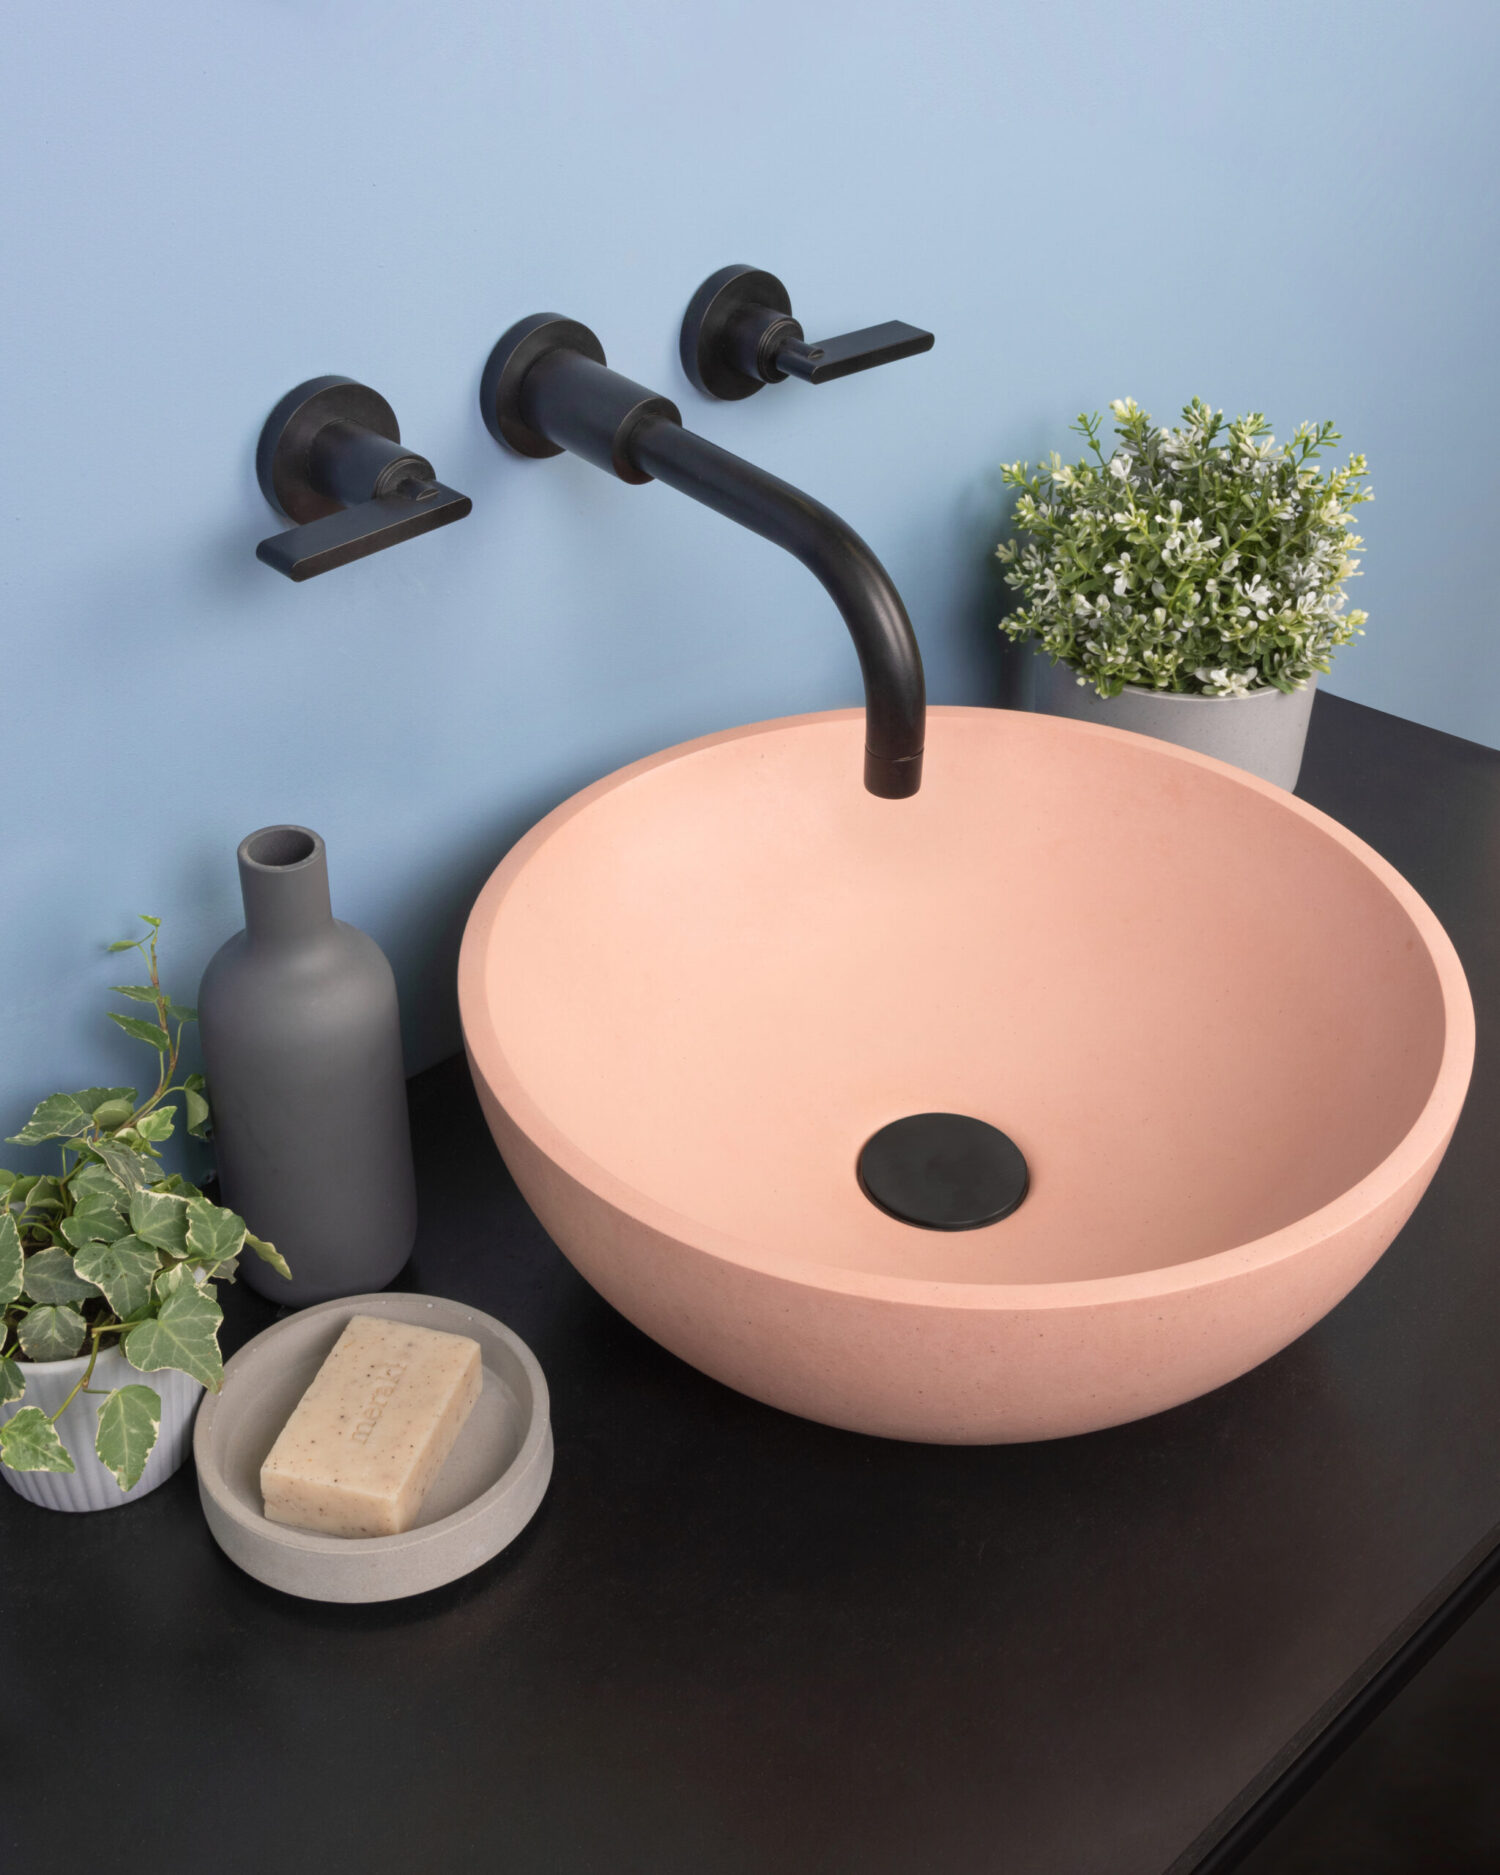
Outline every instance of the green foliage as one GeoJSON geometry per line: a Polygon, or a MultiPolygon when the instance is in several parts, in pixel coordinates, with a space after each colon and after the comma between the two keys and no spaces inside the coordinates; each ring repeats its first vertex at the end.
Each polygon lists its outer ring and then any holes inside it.
{"type": "Polygon", "coordinates": [[[223,1314],[208,1284],[200,1286],[191,1279],[177,1282],[158,1303],[157,1314],[128,1329],[121,1343],[128,1362],[145,1373],[169,1367],[185,1372],[216,1392],[222,1379],[222,1360],[216,1338],[223,1314]]]}
{"type": "Polygon", "coordinates": [[[97,1413],[96,1451],[99,1458],[114,1475],[121,1490],[128,1491],[138,1482],[157,1437],[161,1413],[161,1399],[153,1389],[133,1383],[110,1393],[97,1413]]]}
{"type": "Polygon", "coordinates": [[[86,1131],[92,1126],[95,1111],[106,1104],[133,1098],[135,1089],[93,1088],[70,1094],[55,1094],[40,1102],[20,1134],[10,1137],[11,1143],[30,1144],[57,1138],[70,1138],[86,1131]]]}
{"type": "Polygon", "coordinates": [[[129,1220],[132,1231],[143,1242],[174,1257],[185,1257],[187,1253],[187,1199],[159,1189],[135,1192],[129,1200],[129,1220]]]}
{"type": "Polygon", "coordinates": [[[7,1305],[21,1295],[23,1278],[23,1253],[19,1230],[8,1208],[0,1219],[0,1304],[7,1305]]]}
{"type": "Polygon", "coordinates": [[[80,1352],[87,1329],[85,1316],[67,1304],[40,1304],[29,1307],[21,1314],[15,1328],[21,1352],[32,1361],[42,1363],[71,1358],[80,1352]]]}
{"type": "Polygon", "coordinates": [[[79,1278],[76,1272],[72,1255],[61,1247],[53,1246],[37,1251],[26,1259],[24,1266],[24,1294],[33,1303],[52,1304],[69,1303],[90,1299],[99,1293],[96,1286],[79,1278]]]}
{"type": "Polygon", "coordinates": [[[289,1267],[274,1245],[246,1230],[244,1242],[259,1259],[266,1262],[284,1278],[290,1280],[291,1272],[289,1267]]]}
{"type": "Polygon", "coordinates": [[[122,1321],[130,1321],[140,1316],[150,1305],[153,1280],[160,1266],[158,1251],[130,1234],[111,1242],[95,1242],[79,1253],[75,1260],[76,1271],[102,1291],[113,1313],[122,1321]]]}
{"type": "Polygon", "coordinates": [[[0,1462],[17,1471],[43,1470],[70,1473],[77,1469],[56,1431],[53,1419],[34,1406],[23,1406],[0,1427],[0,1462]]]}
{"type": "MultiPolygon", "coordinates": [[[[0,1424],[0,1461],[14,1469],[71,1472],[75,1466],[57,1431],[57,1422],[79,1392],[88,1392],[101,1345],[118,1345],[138,1371],[179,1369],[216,1391],[223,1375],[217,1335],[223,1318],[213,1282],[232,1279],[240,1252],[247,1245],[286,1277],[291,1273],[273,1246],[249,1233],[242,1218],[211,1202],[180,1174],[163,1174],[156,1147],[173,1134],[180,1099],[188,1133],[206,1138],[211,1121],[208,1093],[200,1073],[175,1081],[184,1027],[196,1011],[173,1002],[162,988],[157,965],[158,920],[143,916],[148,936],[111,944],[110,951],[137,950],[146,963],[149,983],[115,986],[115,991],[155,1017],[110,1015],[117,1027],[151,1048],[157,1064],[157,1085],[143,1100],[133,1088],[92,1088],[47,1097],[12,1141],[25,1147],[60,1140],[62,1169],[40,1175],[0,1171],[0,1408],[9,1408],[25,1394],[27,1365],[87,1355],[84,1374],[55,1413],[21,1405],[0,1424]]],[[[131,1383],[104,1396],[97,1423],[96,1453],[126,1491],[137,1483],[158,1433],[161,1400],[153,1388],[131,1383]]]]}
{"type": "Polygon", "coordinates": [[[1117,444],[1107,459],[1100,443],[1100,418],[1083,414],[1074,426],[1091,454],[1069,466],[1054,452],[1046,469],[1007,465],[1002,478],[1021,491],[1015,514],[1016,538],[996,550],[1024,604],[1001,624],[1012,640],[1033,640],[1107,697],[1127,686],[1216,697],[1301,688],[1314,673],[1328,671],[1334,652],[1362,631],[1367,614],[1345,609],[1344,581],[1357,576],[1359,539],[1351,530],[1352,510],[1371,498],[1363,455],[1326,470],[1315,459],[1341,438],[1331,423],[1300,425],[1290,442],[1278,446],[1261,414],[1225,420],[1197,398],[1183,410],[1181,429],[1161,429],[1129,399],[1113,403],[1117,444]]]}

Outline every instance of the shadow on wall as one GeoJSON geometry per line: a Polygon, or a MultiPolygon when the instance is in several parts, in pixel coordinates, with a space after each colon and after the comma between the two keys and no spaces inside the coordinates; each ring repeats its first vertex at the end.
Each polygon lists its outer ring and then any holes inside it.
{"type": "Polygon", "coordinates": [[[949,583],[963,641],[974,641],[974,658],[962,701],[1002,707],[1013,707],[1016,687],[1014,673],[1017,653],[1000,629],[1000,620],[1018,607],[1019,596],[1006,587],[994,548],[1010,534],[1016,492],[1003,484],[998,463],[969,485],[960,498],[954,531],[957,549],[953,564],[962,570],[956,578],[950,569],[949,583]]]}

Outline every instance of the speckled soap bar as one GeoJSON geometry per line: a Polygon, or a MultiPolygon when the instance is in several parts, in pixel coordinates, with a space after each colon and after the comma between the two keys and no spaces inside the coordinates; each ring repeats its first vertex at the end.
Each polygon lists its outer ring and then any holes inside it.
{"type": "Polygon", "coordinates": [[[357,1315],[351,1318],[280,1434],[260,1470],[265,1513],[268,1520],[330,1535],[364,1537],[396,1534],[410,1529],[481,1390],[482,1369],[479,1343],[466,1337],[388,1319],[357,1315]]]}

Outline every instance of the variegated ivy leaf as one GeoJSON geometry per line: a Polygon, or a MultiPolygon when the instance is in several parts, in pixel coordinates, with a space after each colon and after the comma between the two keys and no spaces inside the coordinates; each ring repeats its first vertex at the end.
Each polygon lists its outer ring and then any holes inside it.
{"type": "Polygon", "coordinates": [[[132,1190],[141,1189],[156,1170],[154,1162],[117,1140],[104,1138],[89,1143],[87,1150],[101,1161],[115,1178],[132,1190]]]}
{"type": "Polygon", "coordinates": [[[187,1253],[195,1261],[211,1267],[238,1253],[245,1240],[246,1230],[244,1220],[231,1211],[214,1205],[202,1198],[188,1200],[187,1253]]]}
{"type": "Polygon", "coordinates": [[[0,1429],[0,1461],[15,1471],[46,1471],[72,1473],[75,1467],[52,1422],[37,1406],[22,1406],[0,1429]]]}
{"type": "Polygon", "coordinates": [[[216,1340],[223,1314],[210,1290],[199,1288],[182,1265],[163,1275],[188,1279],[172,1285],[155,1318],[136,1323],[121,1339],[128,1362],[145,1373],[171,1367],[184,1372],[216,1392],[222,1380],[222,1360],[216,1340]]]}
{"type": "Polygon", "coordinates": [[[154,1005],[158,1002],[159,992],[149,985],[117,985],[112,987],[113,991],[133,1000],[154,1005]]]}
{"type": "Polygon", "coordinates": [[[94,1241],[111,1242],[127,1234],[128,1226],[120,1211],[111,1204],[92,1201],[79,1206],[71,1217],[63,1220],[57,1228],[67,1243],[76,1250],[80,1250],[94,1241]]]}
{"type": "Polygon", "coordinates": [[[124,1125],[130,1118],[134,1110],[134,1101],[122,1098],[103,1103],[94,1114],[94,1124],[102,1130],[109,1131],[124,1125]]]}
{"type": "Polygon", "coordinates": [[[171,1106],[164,1106],[143,1117],[136,1129],[143,1138],[155,1143],[170,1138],[175,1126],[176,1110],[171,1106]]]}
{"type": "Polygon", "coordinates": [[[134,1096],[134,1090],[127,1088],[90,1088],[74,1093],[52,1095],[37,1105],[22,1132],[10,1137],[12,1143],[32,1144],[55,1138],[71,1138],[92,1128],[94,1111],[107,1101],[134,1096]]]}
{"type": "Polygon", "coordinates": [[[137,1238],[177,1258],[187,1255],[188,1212],[186,1199],[166,1192],[159,1187],[134,1193],[130,1200],[129,1212],[131,1228],[137,1238]]]}
{"type": "Polygon", "coordinates": [[[21,1319],[17,1328],[17,1336],[23,1350],[31,1360],[41,1362],[70,1358],[79,1352],[85,1336],[86,1326],[83,1316],[70,1306],[42,1305],[31,1308],[21,1319]]]}
{"type": "Polygon", "coordinates": [[[152,1284],[153,1298],[158,1307],[179,1291],[195,1287],[203,1272],[186,1263],[175,1263],[159,1271],[152,1284]]]}
{"type": "Polygon", "coordinates": [[[160,1397],[153,1389],[137,1384],[131,1384],[110,1393],[99,1409],[96,1434],[96,1451],[100,1460],[114,1475],[121,1491],[129,1491],[138,1482],[157,1437],[161,1413],[160,1397]]]}
{"type": "MultiPolygon", "coordinates": [[[[7,1209],[0,1217],[0,1309],[10,1303],[22,1292],[23,1253],[19,1233],[13,1217],[7,1209]]],[[[3,1332],[0,1332],[0,1344],[3,1344],[3,1332]]]]}
{"type": "Polygon", "coordinates": [[[25,1389],[25,1371],[19,1362],[7,1356],[0,1358],[0,1404],[7,1404],[23,1397],[25,1389]]]}
{"type": "MultiPolygon", "coordinates": [[[[160,1155],[153,1144],[135,1127],[119,1128],[112,1137],[112,1143],[130,1150],[152,1161],[159,1161],[160,1155]]],[[[142,1168],[142,1177],[148,1181],[155,1176],[155,1165],[148,1164],[142,1168]]]]}
{"type": "Polygon", "coordinates": [[[147,1022],[139,1018],[125,1016],[115,1012],[108,1012],[110,1020],[133,1038],[146,1042],[163,1054],[169,1053],[171,1041],[169,1034],[157,1024],[147,1022]]]}
{"type": "Polygon", "coordinates": [[[110,1243],[96,1242],[79,1251],[75,1259],[77,1273],[102,1290],[113,1312],[123,1321],[140,1314],[151,1304],[152,1282],[159,1268],[159,1252],[129,1234],[110,1243]]]}
{"type": "Polygon", "coordinates": [[[287,1280],[291,1280],[291,1271],[285,1260],[271,1243],[263,1240],[246,1230],[244,1240],[245,1244],[263,1261],[267,1263],[287,1280]]]}
{"type": "Polygon", "coordinates": [[[152,1187],[153,1191],[160,1194],[182,1197],[199,1197],[203,1195],[199,1188],[185,1179],[179,1174],[174,1173],[156,1181],[152,1187]]]}
{"type": "Polygon", "coordinates": [[[62,1185],[51,1176],[35,1178],[26,1195],[26,1210],[31,1211],[60,1211],[62,1207],[62,1185]]]}
{"type": "Polygon", "coordinates": [[[69,1179],[69,1188],[76,1205],[86,1202],[102,1201],[116,1205],[122,1212],[128,1207],[130,1192],[103,1164],[88,1160],[78,1166],[69,1179]]]}
{"type": "Polygon", "coordinates": [[[211,1109],[206,1096],[204,1076],[195,1073],[188,1076],[183,1084],[188,1132],[194,1137],[205,1138],[211,1129],[211,1109]]]}
{"type": "Polygon", "coordinates": [[[24,1292],[34,1304],[68,1303],[95,1298],[99,1292],[95,1285],[81,1279],[76,1273],[73,1256],[61,1247],[53,1246],[33,1253],[26,1258],[23,1273],[24,1292]]]}
{"type": "Polygon", "coordinates": [[[33,1178],[18,1180],[14,1189],[18,1197],[25,1186],[23,1210],[38,1212],[61,1208],[62,1201],[61,1188],[58,1180],[50,1176],[41,1176],[33,1178]]]}

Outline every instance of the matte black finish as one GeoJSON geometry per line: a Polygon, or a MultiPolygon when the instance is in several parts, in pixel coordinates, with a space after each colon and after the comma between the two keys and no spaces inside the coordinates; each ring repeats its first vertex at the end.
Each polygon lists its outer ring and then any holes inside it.
{"type": "Polygon", "coordinates": [[[995,1224],[1014,1212],[1026,1196],[1030,1179],[1024,1155],[1005,1133],[978,1118],[943,1111],[904,1116],[877,1131],[863,1146],[857,1162],[858,1183],[874,1204],[896,1218],[917,1227],[943,1231],[971,1230],[995,1224]]]}
{"type": "MultiPolygon", "coordinates": [[[[1219,1875],[1220,1869],[1243,1869],[1243,1875],[1493,1875],[1500,1864],[1500,1600],[1500,1556],[1492,1556],[1357,1700],[1350,1717],[1331,1731],[1332,1748],[1308,1753],[1311,1776],[1247,1857],[1245,1823],[1195,1875],[1219,1875]]],[[[1264,1801],[1246,1822],[1266,1822],[1264,1801]]]]}
{"type": "MultiPolygon", "coordinates": [[[[411,1602],[359,1608],[295,1602],[242,1576],[211,1543],[189,1468],[147,1499],[102,1516],[65,1516],[29,1506],[0,1484],[0,1660],[13,1697],[0,1705],[0,1740],[25,1756],[24,1787],[0,1808],[0,1864],[39,1875],[75,1867],[78,1792],[109,1822],[108,1875],[328,1870],[331,1875],[845,1875],[1187,1875],[1320,1739],[1500,1545],[1500,1284],[1496,1284],[1494,1142],[1500,1135],[1500,754],[1320,694],[1300,787],[1401,867],[1447,925],[1468,970],[1481,1028],[1474,1083],[1450,1151],[1412,1221],[1353,1296],[1278,1358],[1217,1393],[1150,1421],[1047,1445],[963,1449],[896,1444],[823,1428],[759,1405],[694,1372],[621,1320],[562,1259],[520,1199],[492,1147],[461,1059],[411,1083],[422,1223],[404,1285],[468,1301],[513,1326],[538,1353],[551,1387],[558,1464],[546,1504],[518,1544],[465,1581],[411,1602]],[[120,1740],[123,1710],[133,1739],[211,1740],[215,1775],[151,1777],[120,1740]]],[[[271,1304],[231,1288],[227,1347],[276,1318],[271,1304]]],[[[498,824],[475,883],[522,826],[498,824]]]]}
{"type": "Polygon", "coordinates": [[[409,1256],[416,1232],[416,1202],[396,987],[388,961],[370,936],[333,917],[324,842],[308,828],[284,825],[261,829],[242,840],[237,855],[246,927],[217,951],[205,970],[198,999],[202,1043],[213,1105],[215,1150],[223,1199],[259,1235],[275,1243],[292,1269],[290,1283],[252,1256],[242,1259],[241,1278],[276,1303],[306,1304],[380,1289],[392,1280],[409,1256]]]}
{"type": "MultiPolygon", "coordinates": [[[[1262,1875],[1292,1875],[1291,1865],[1274,1852],[1280,1846],[1300,1848],[1314,1814],[1297,1806],[1316,1789],[1318,1809],[1336,1793],[1321,1780],[1335,1765],[1350,1786],[1339,1793],[1341,1803],[1358,1809],[1362,1833],[1380,1829],[1382,1808],[1404,1814],[1406,1843],[1386,1839],[1379,1859],[1350,1853],[1349,1832],[1341,1831],[1343,1856],[1332,1870],[1326,1857],[1296,1861],[1296,1870],[1314,1870],[1320,1875],[1417,1875],[1440,1868],[1444,1875],[1491,1875],[1500,1863],[1500,1827],[1482,1845],[1475,1842],[1469,1817],[1421,1814],[1421,1785],[1404,1765],[1406,1789],[1393,1792],[1389,1764],[1343,1762],[1364,1758],[1369,1729],[1412,1728],[1434,1715],[1389,1707],[1434,1660],[1445,1675],[1461,1670],[1462,1657],[1475,1645],[1487,1648],[1489,1727],[1477,1732],[1468,1713],[1458,1742],[1440,1732],[1420,1741],[1428,1758],[1442,1754],[1446,1779],[1477,1784],[1495,1793],[1495,1767],[1500,1761],[1500,1666],[1494,1605],[1483,1625],[1466,1626],[1500,1587],[1500,1549],[1491,1550],[1480,1564],[1390,1658],[1299,1759],[1258,1799],[1192,1874],[1223,1875],[1242,1867],[1262,1875]],[[1449,1835],[1483,1852],[1475,1859],[1446,1854],[1449,1835]]],[[[1489,1811],[1493,1823],[1497,1806],[1491,1793],[1489,1811]]]]}
{"type": "Polygon", "coordinates": [[[555,314],[541,314],[510,327],[490,355],[480,384],[484,421],[495,439],[531,457],[566,449],[628,482],[661,481],[788,550],[813,572],[839,607],[859,656],[866,697],[865,787],[882,798],[908,798],[919,789],[925,726],[925,686],[919,649],[907,613],[887,572],[863,540],[837,515],[799,490],[682,427],[680,414],[671,401],[607,368],[600,342],[588,329],[555,314]]]}
{"type": "Polygon", "coordinates": [[[277,404],[264,424],[257,448],[257,474],[263,493],[274,508],[301,525],[258,543],[257,558],[297,582],[464,518],[471,510],[471,500],[436,481],[431,463],[400,443],[398,421],[386,400],[368,387],[337,376],[323,376],[298,385],[277,404]]]}
{"type": "Polygon", "coordinates": [[[935,335],[896,320],[827,340],[807,342],[801,324],[793,317],[788,291],[776,275],[736,263],[717,271],[699,286],[687,308],[680,333],[680,355],[685,373],[696,388],[719,399],[740,400],[790,375],[816,385],[930,350],[935,335]]]}

